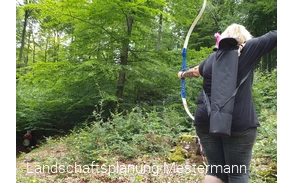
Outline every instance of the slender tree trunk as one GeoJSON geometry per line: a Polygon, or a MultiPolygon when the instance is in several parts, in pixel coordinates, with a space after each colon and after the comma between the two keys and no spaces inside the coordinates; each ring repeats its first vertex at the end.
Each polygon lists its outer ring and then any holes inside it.
{"type": "Polygon", "coordinates": [[[132,30],[133,21],[134,21],[133,17],[129,16],[131,17],[126,17],[127,29],[127,37],[123,40],[121,52],[120,61],[121,61],[120,63],[122,66],[122,68],[120,72],[119,71],[119,76],[117,88],[116,95],[118,99],[122,99],[123,98],[124,88],[126,77],[126,70],[124,67],[126,64],[127,66],[128,59],[128,55],[130,39],[131,34],[132,30]]]}
{"type": "Polygon", "coordinates": [[[57,56],[57,61],[60,61],[60,35],[57,31],[57,54],[56,52],[57,56]]]}
{"type": "Polygon", "coordinates": [[[53,55],[52,53],[53,59],[53,61],[57,62],[56,61],[56,33],[54,30],[53,35],[53,41],[52,46],[53,44],[53,50],[52,48],[53,51],[53,55]]]}
{"type": "Polygon", "coordinates": [[[44,61],[45,62],[47,62],[48,49],[49,39],[50,36],[47,36],[45,48],[44,61]]]}
{"type": "Polygon", "coordinates": [[[30,46],[31,32],[29,32],[28,35],[27,48],[26,55],[25,64],[27,65],[29,60],[29,56],[30,46]]]}
{"type": "Polygon", "coordinates": [[[32,34],[33,46],[33,53],[32,58],[33,56],[32,60],[34,64],[35,62],[35,48],[36,48],[35,44],[35,40],[33,35],[32,34]]]}
{"type": "Polygon", "coordinates": [[[163,16],[164,15],[160,14],[159,19],[159,23],[158,36],[156,46],[156,50],[157,52],[160,48],[160,46],[162,38],[162,30],[163,16]]]}
{"type": "Polygon", "coordinates": [[[58,62],[59,60],[59,56],[58,58],[59,52],[59,35],[57,30],[54,31],[54,35],[53,50],[54,50],[53,57],[54,62],[58,62]]]}
{"type": "Polygon", "coordinates": [[[18,59],[19,63],[22,63],[23,54],[25,43],[26,30],[29,14],[29,10],[25,10],[25,14],[23,28],[22,34],[21,45],[19,54],[19,58],[18,59]]]}

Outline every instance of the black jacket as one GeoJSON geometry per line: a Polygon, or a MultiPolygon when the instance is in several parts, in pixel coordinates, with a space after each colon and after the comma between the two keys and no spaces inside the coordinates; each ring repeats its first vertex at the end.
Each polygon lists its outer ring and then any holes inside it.
{"type": "MultiPolygon", "coordinates": [[[[264,35],[259,37],[253,38],[247,41],[243,49],[239,58],[237,80],[238,84],[245,75],[251,70],[252,70],[245,82],[241,85],[235,97],[235,100],[232,121],[232,131],[243,131],[251,127],[255,127],[260,126],[256,113],[253,101],[252,94],[253,73],[253,69],[255,65],[259,63],[262,56],[267,53],[271,51],[277,44],[277,30],[271,31],[264,35]]],[[[203,88],[208,96],[211,97],[211,91],[212,69],[212,64],[215,59],[215,52],[210,54],[206,60],[200,64],[199,69],[200,74],[203,78],[203,88]]],[[[195,118],[194,125],[210,125],[210,119],[207,113],[206,107],[204,103],[204,97],[202,91],[197,99],[197,108],[195,112],[195,118]]]]}

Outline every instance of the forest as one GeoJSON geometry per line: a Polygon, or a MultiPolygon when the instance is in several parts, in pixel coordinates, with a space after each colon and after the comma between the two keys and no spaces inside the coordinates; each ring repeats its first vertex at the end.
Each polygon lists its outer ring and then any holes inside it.
{"type": "MultiPolygon", "coordinates": [[[[195,135],[195,131],[191,120],[185,111],[180,97],[181,85],[177,75],[182,63],[182,50],[187,33],[202,7],[203,0],[34,0],[16,1],[16,146],[22,147],[23,136],[29,129],[37,142],[37,148],[32,148],[32,153],[43,146],[54,151],[54,144],[65,148],[68,154],[61,161],[68,163],[77,162],[85,165],[95,161],[107,163],[118,160],[136,162],[142,159],[147,162],[158,157],[169,158],[175,143],[182,134],[195,135]]],[[[277,0],[208,0],[205,10],[191,34],[188,45],[187,64],[189,68],[199,64],[212,52],[216,42],[214,32],[222,33],[229,24],[236,23],[244,25],[254,37],[260,36],[272,30],[277,30],[277,0]]],[[[252,164],[254,182],[277,182],[277,144],[276,140],[277,115],[277,48],[265,55],[255,69],[253,88],[254,103],[262,126],[254,149],[255,154],[252,164]]],[[[202,88],[202,78],[187,80],[187,98],[190,111],[194,112],[196,108],[196,99],[202,88]]],[[[49,180],[49,178],[24,176],[22,171],[18,171],[17,182],[52,182],[74,176],[70,175],[61,175],[49,180]]],[[[132,175],[134,177],[123,177],[128,180],[136,179],[130,182],[148,182],[164,182],[166,177],[132,175]]],[[[94,178],[102,182],[117,182],[119,175],[94,178]]],[[[34,161],[54,164],[58,158],[45,159],[39,154],[34,161]]],[[[174,182],[188,182],[188,177],[173,177],[174,182]]],[[[81,179],[76,182],[94,182],[90,176],[81,179]]]]}

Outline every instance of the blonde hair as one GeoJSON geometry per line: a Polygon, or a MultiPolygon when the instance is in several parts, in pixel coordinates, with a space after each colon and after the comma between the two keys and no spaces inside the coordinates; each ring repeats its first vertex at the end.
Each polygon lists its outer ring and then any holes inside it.
{"type": "Polygon", "coordinates": [[[221,38],[228,37],[233,37],[238,39],[239,46],[241,44],[242,44],[253,37],[252,36],[249,32],[250,31],[247,31],[245,27],[241,25],[233,23],[234,24],[232,24],[226,28],[226,30],[221,34],[221,38]]]}

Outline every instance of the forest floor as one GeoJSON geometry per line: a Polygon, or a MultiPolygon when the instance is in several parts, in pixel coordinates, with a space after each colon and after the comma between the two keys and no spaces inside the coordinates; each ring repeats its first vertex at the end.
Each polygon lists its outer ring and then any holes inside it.
{"type": "Polygon", "coordinates": [[[16,173],[17,177],[17,183],[41,183],[45,182],[68,183],[66,182],[75,183],[123,183],[127,182],[136,183],[136,182],[155,183],[159,182],[164,183],[199,183],[202,181],[206,171],[206,165],[203,161],[201,156],[198,156],[195,160],[190,158],[180,163],[176,162],[170,162],[167,156],[161,155],[144,155],[132,160],[119,160],[115,157],[108,156],[102,161],[93,162],[86,165],[76,162],[68,164],[69,156],[74,156],[65,143],[60,142],[57,144],[45,144],[29,152],[21,153],[16,161],[17,165],[16,173]]]}

